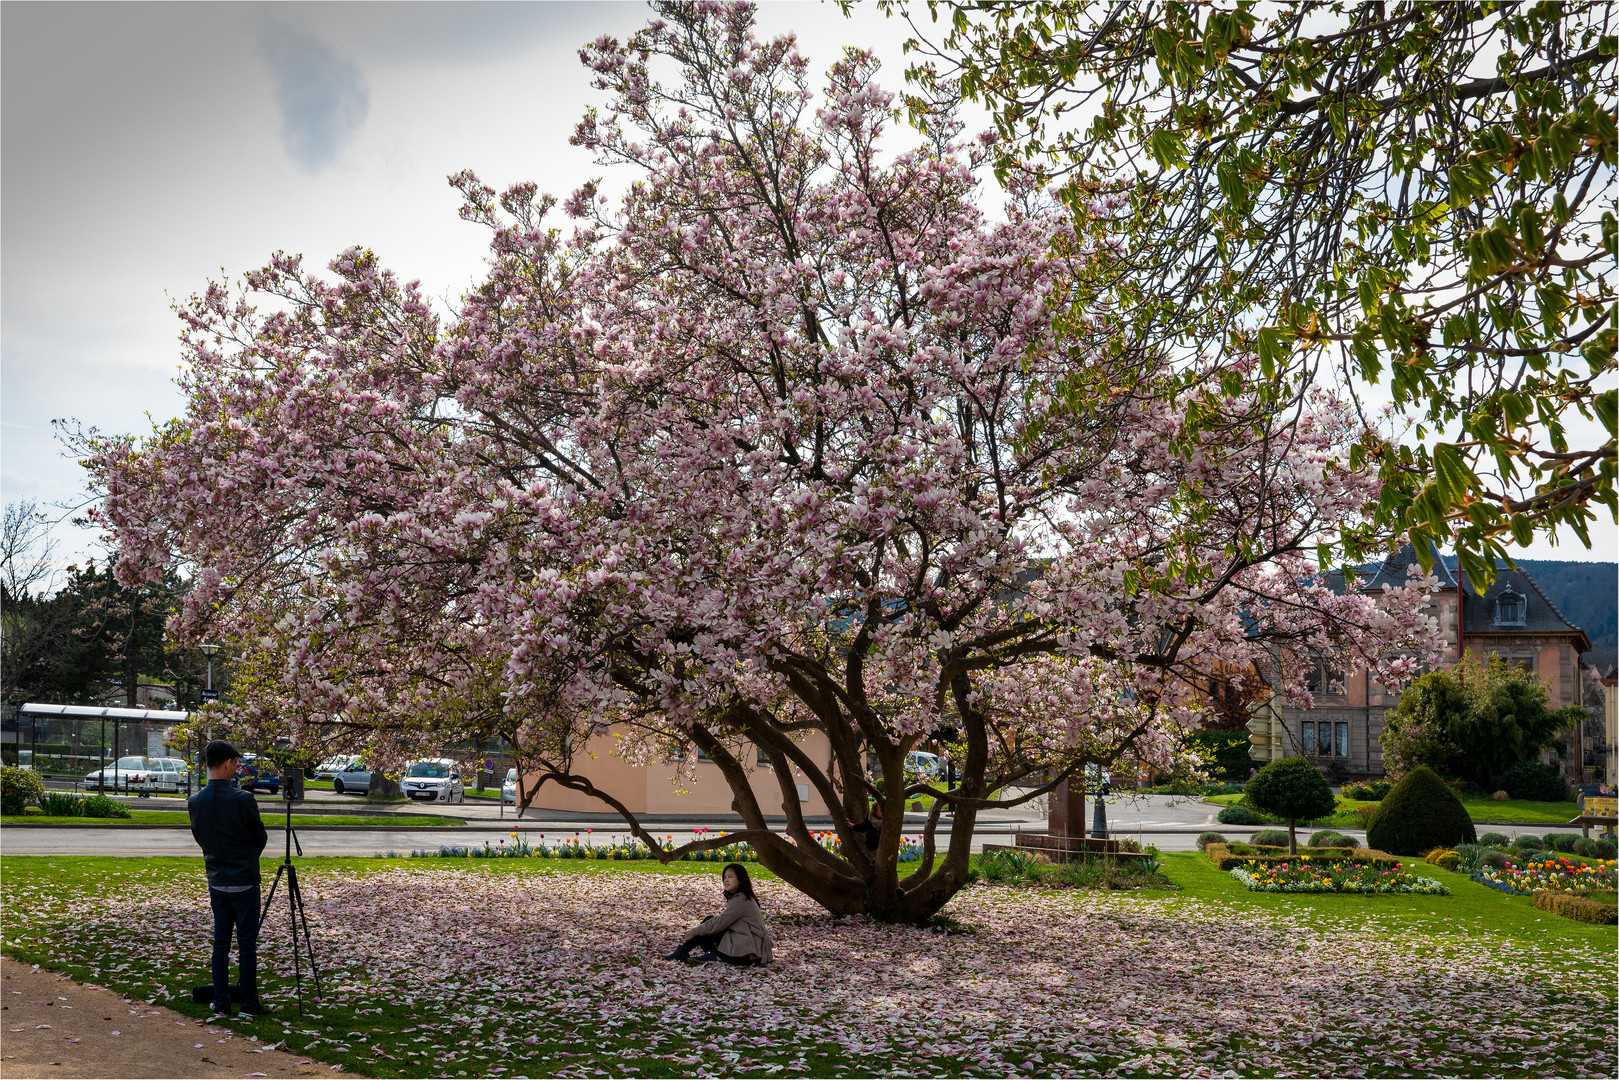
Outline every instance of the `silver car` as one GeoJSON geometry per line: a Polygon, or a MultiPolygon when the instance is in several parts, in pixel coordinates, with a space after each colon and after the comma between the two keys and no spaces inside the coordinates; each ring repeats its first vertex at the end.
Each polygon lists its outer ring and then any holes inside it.
{"type": "Polygon", "coordinates": [[[179,793],[186,788],[190,771],[188,763],[179,758],[151,758],[149,762],[147,784],[150,790],[179,793]]]}
{"type": "Polygon", "coordinates": [[[359,794],[368,794],[371,781],[371,769],[363,760],[355,760],[346,765],[333,776],[333,789],[336,794],[354,793],[359,794]]]}

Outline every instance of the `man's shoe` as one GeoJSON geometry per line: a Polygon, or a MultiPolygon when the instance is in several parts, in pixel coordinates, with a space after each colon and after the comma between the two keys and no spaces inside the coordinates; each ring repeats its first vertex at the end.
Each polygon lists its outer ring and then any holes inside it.
{"type": "Polygon", "coordinates": [[[679,962],[686,959],[686,955],[681,950],[677,948],[661,958],[666,961],[679,962]]]}
{"type": "Polygon", "coordinates": [[[275,1014],[276,1010],[274,1006],[259,1002],[253,1003],[244,1003],[238,1007],[241,1014],[251,1016],[262,1016],[275,1014]]]}
{"type": "Polygon", "coordinates": [[[692,962],[700,964],[707,963],[715,963],[719,961],[718,953],[712,951],[705,951],[692,958],[692,962]]]}

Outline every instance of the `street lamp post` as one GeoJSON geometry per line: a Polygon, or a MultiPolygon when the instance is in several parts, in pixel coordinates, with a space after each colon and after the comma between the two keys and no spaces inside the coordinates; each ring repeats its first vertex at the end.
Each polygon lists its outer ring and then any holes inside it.
{"type": "MultiPolygon", "coordinates": [[[[203,704],[218,699],[212,687],[212,661],[214,654],[220,650],[221,646],[214,643],[201,643],[198,648],[205,655],[207,663],[205,679],[205,689],[202,696],[203,704]]],[[[188,770],[188,794],[190,790],[190,774],[196,770],[188,770]]],[[[199,736],[200,740],[205,744],[205,739],[199,736]]]]}

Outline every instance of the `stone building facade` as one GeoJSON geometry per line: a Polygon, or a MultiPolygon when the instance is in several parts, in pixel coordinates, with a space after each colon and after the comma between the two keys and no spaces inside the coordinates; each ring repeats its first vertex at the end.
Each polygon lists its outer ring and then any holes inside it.
{"type": "MultiPolygon", "coordinates": [[[[1533,670],[1547,687],[1552,709],[1583,701],[1580,654],[1592,647],[1588,635],[1559,612],[1524,570],[1499,569],[1495,581],[1481,592],[1464,574],[1450,569],[1436,556],[1433,569],[1439,585],[1431,592],[1428,610],[1439,622],[1446,644],[1447,666],[1457,663],[1465,651],[1481,662],[1494,654],[1533,670]]],[[[1382,686],[1364,670],[1335,671],[1329,658],[1319,659],[1312,683],[1313,709],[1280,709],[1284,755],[1306,755],[1333,778],[1384,775],[1380,742],[1385,712],[1396,704],[1399,691],[1382,686]]],[[[1409,544],[1385,560],[1365,589],[1374,592],[1406,582],[1408,569],[1417,559],[1409,544]]],[[[1342,576],[1334,575],[1333,588],[1342,590],[1342,576]]],[[[1569,766],[1582,756],[1576,747],[1569,766]]]]}

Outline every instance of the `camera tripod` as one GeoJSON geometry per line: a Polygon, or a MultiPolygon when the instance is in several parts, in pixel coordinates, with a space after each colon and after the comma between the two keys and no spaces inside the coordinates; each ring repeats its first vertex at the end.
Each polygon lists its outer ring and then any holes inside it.
{"type": "Polygon", "coordinates": [[[295,974],[295,987],[300,1017],[303,1013],[301,959],[298,943],[299,928],[302,927],[305,949],[309,959],[317,998],[321,994],[320,977],[314,953],[302,896],[292,856],[294,846],[301,858],[303,853],[291,823],[292,800],[290,789],[286,801],[286,850],[261,912],[261,925],[267,915],[284,875],[287,882],[286,896],[288,901],[295,974]]]}

